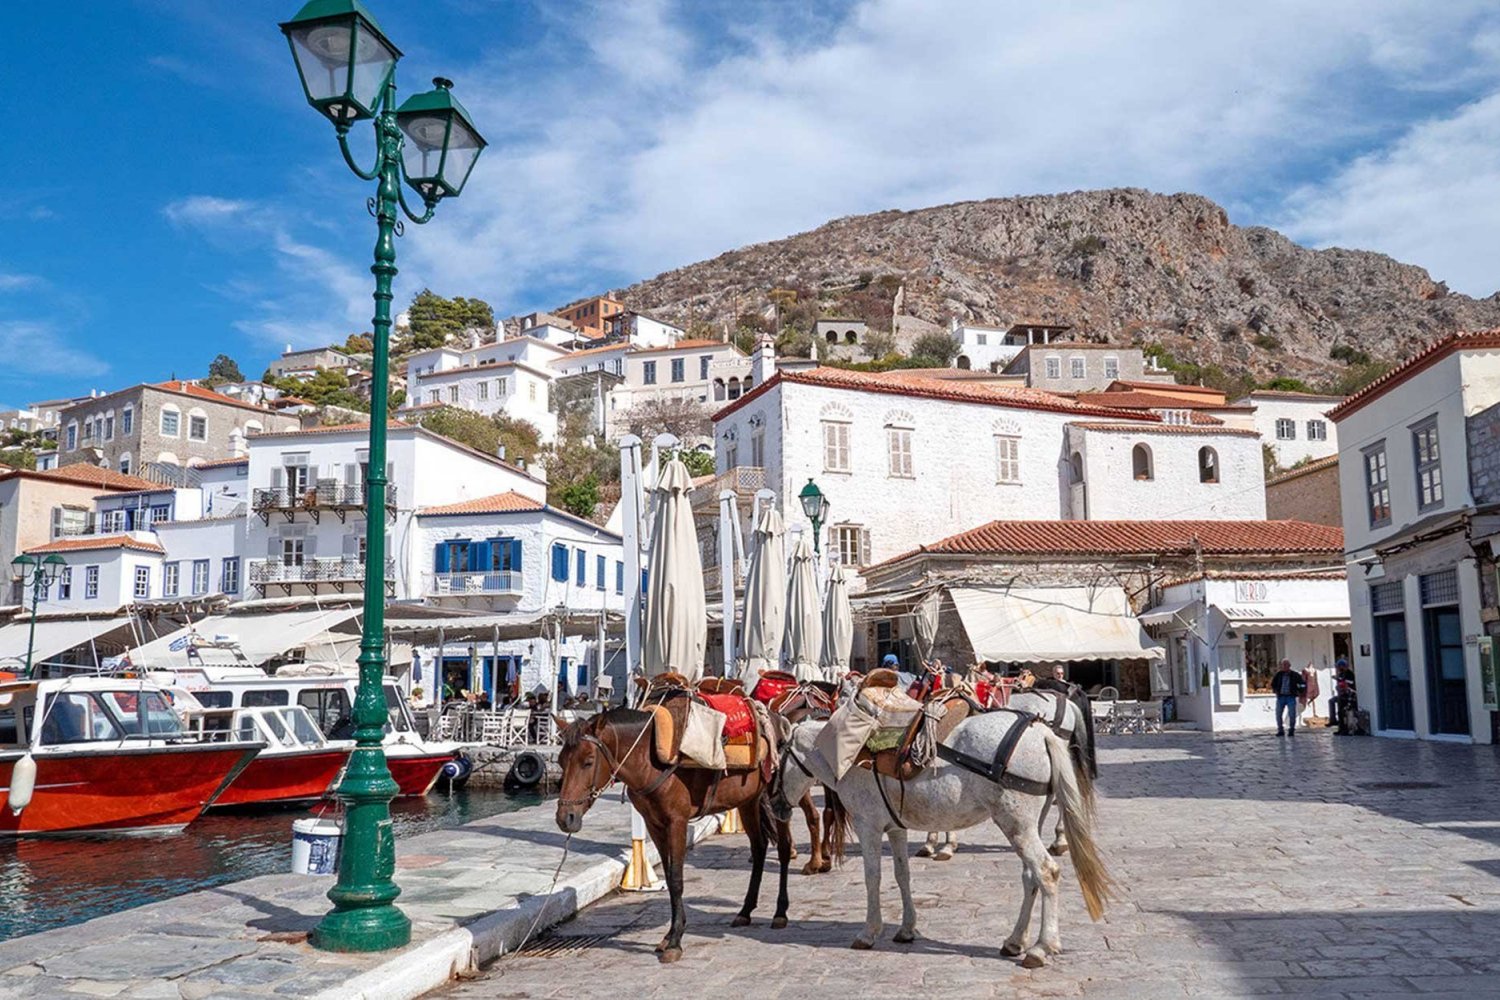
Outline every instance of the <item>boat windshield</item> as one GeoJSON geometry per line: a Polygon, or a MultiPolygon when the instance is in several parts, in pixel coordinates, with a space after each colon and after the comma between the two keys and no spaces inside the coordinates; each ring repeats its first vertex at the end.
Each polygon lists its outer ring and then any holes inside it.
{"type": "Polygon", "coordinates": [[[116,723],[122,732],[129,735],[175,736],[182,735],[180,720],[165,697],[158,691],[127,691],[103,691],[102,700],[113,715],[116,723]]]}
{"type": "Polygon", "coordinates": [[[284,721],[290,728],[298,743],[309,746],[319,746],[323,744],[324,737],[309,713],[302,707],[291,707],[282,710],[281,715],[284,721]]]}
{"type": "Polygon", "coordinates": [[[387,731],[410,732],[414,730],[408,707],[399,690],[392,685],[383,685],[383,691],[388,712],[388,718],[387,731]]]}
{"type": "Polygon", "coordinates": [[[96,694],[89,692],[59,692],[48,697],[42,723],[41,740],[42,745],[54,745],[98,741],[117,741],[124,738],[124,731],[96,694]]]}

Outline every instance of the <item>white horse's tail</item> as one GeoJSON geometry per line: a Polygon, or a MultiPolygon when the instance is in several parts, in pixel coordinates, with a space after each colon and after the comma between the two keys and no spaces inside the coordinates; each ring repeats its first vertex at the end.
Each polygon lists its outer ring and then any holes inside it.
{"type": "Polygon", "coordinates": [[[1073,758],[1066,743],[1050,732],[1045,732],[1045,743],[1051,764],[1051,790],[1062,811],[1071,857],[1090,918],[1097,921],[1103,916],[1106,902],[1112,897],[1113,883],[1094,838],[1092,805],[1082,790],[1073,758]]]}

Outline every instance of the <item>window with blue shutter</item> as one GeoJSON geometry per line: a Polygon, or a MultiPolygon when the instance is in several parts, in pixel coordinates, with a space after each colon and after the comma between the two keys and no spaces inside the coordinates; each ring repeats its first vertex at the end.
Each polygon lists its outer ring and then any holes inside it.
{"type": "Polygon", "coordinates": [[[481,572],[488,571],[491,567],[491,546],[488,540],[478,541],[469,545],[469,565],[471,570],[481,572]]]}
{"type": "Polygon", "coordinates": [[[615,591],[618,595],[623,593],[624,567],[623,561],[617,560],[615,564],[615,591]]]}
{"type": "Polygon", "coordinates": [[[596,574],[595,585],[597,590],[601,591],[605,590],[606,584],[606,573],[607,561],[605,556],[601,555],[596,557],[596,574]]]}
{"type": "Polygon", "coordinates": [[[553,545],[552,554],[552,577],[555,581],[568,582],[568,555],[566,546],[559,543],[553,545]]]}
{"type": "Polygon", "coordinates": [[[587,555],[584,550],[578,549],[575,553],[575,582],[580,586],[584,586],[586,582],[587,555]]]}
{"type": "Polygon", "coordinates": [[[518,539],[509,540],[510,556],[510,570],[515,573],[519,573],[523,570],[522,551],[522,542],[518,539]]]}
{"type": "Polygon", "coordinates": [[[449,549],[447,543],[439,543],[435,548],[435,573],[445,573],[449,572],[449,549]]]}

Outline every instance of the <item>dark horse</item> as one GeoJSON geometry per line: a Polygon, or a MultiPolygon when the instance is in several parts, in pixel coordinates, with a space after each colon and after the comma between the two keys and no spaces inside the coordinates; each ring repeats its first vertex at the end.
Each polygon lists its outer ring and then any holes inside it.
{"type": "Polygon", "coordinates": [[[766,771],[761,767],[724,772],[659,764],[652,747],[652,714],[618,707],[563,728],[560,761],[563,773],[555,821],[564,833],[577,833],[589,808],[614,780],[624,785],[631,802],[640,813],[663,861],[672,910],[670,929],[656,949],[663,964],[678,961],[686,918],[683,900],[683,874],[689,821],[707,814],[737,808],[752,848],[752,871],[745,901],[732,926],[748,925],[758,900],[769,840],[775,832],[781,869],[774,928],[786,927],[788,902],[787,879],[791,839],[786,824],[777,822],[770,814],[766,771]]]}
{"type": "MultiPolygon", "coordinates": [[[[771,712],[785,720],[788,725],[794,725],[805,720],[827,720],[835,707],[838,688],[834,685],[821,682],[807,682],[790,689],[770,701],[768,707],[771,712]]],[[[802,797],[798,804],[804,816],[811,842],[811,857],[801,871],[806,876],[830,871],[833,863],[833,824],[837,798],[832,791],[824,789],[825,802],[821,823],[811,788],[802,797]]]]}

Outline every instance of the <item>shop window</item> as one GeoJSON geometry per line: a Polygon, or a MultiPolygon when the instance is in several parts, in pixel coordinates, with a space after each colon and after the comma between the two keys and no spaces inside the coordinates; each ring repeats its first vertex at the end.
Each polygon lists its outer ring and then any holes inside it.
{"type": "Polygon", "coordinates": [[[1283,637],[1279,634],[1262,634],[1258,633],[1245,635],[1245,653],[1248,694],[1272,694],[1271,682],[1273,675],[1277,672],[1281,658],[1280,646],[1283,637]]]}

